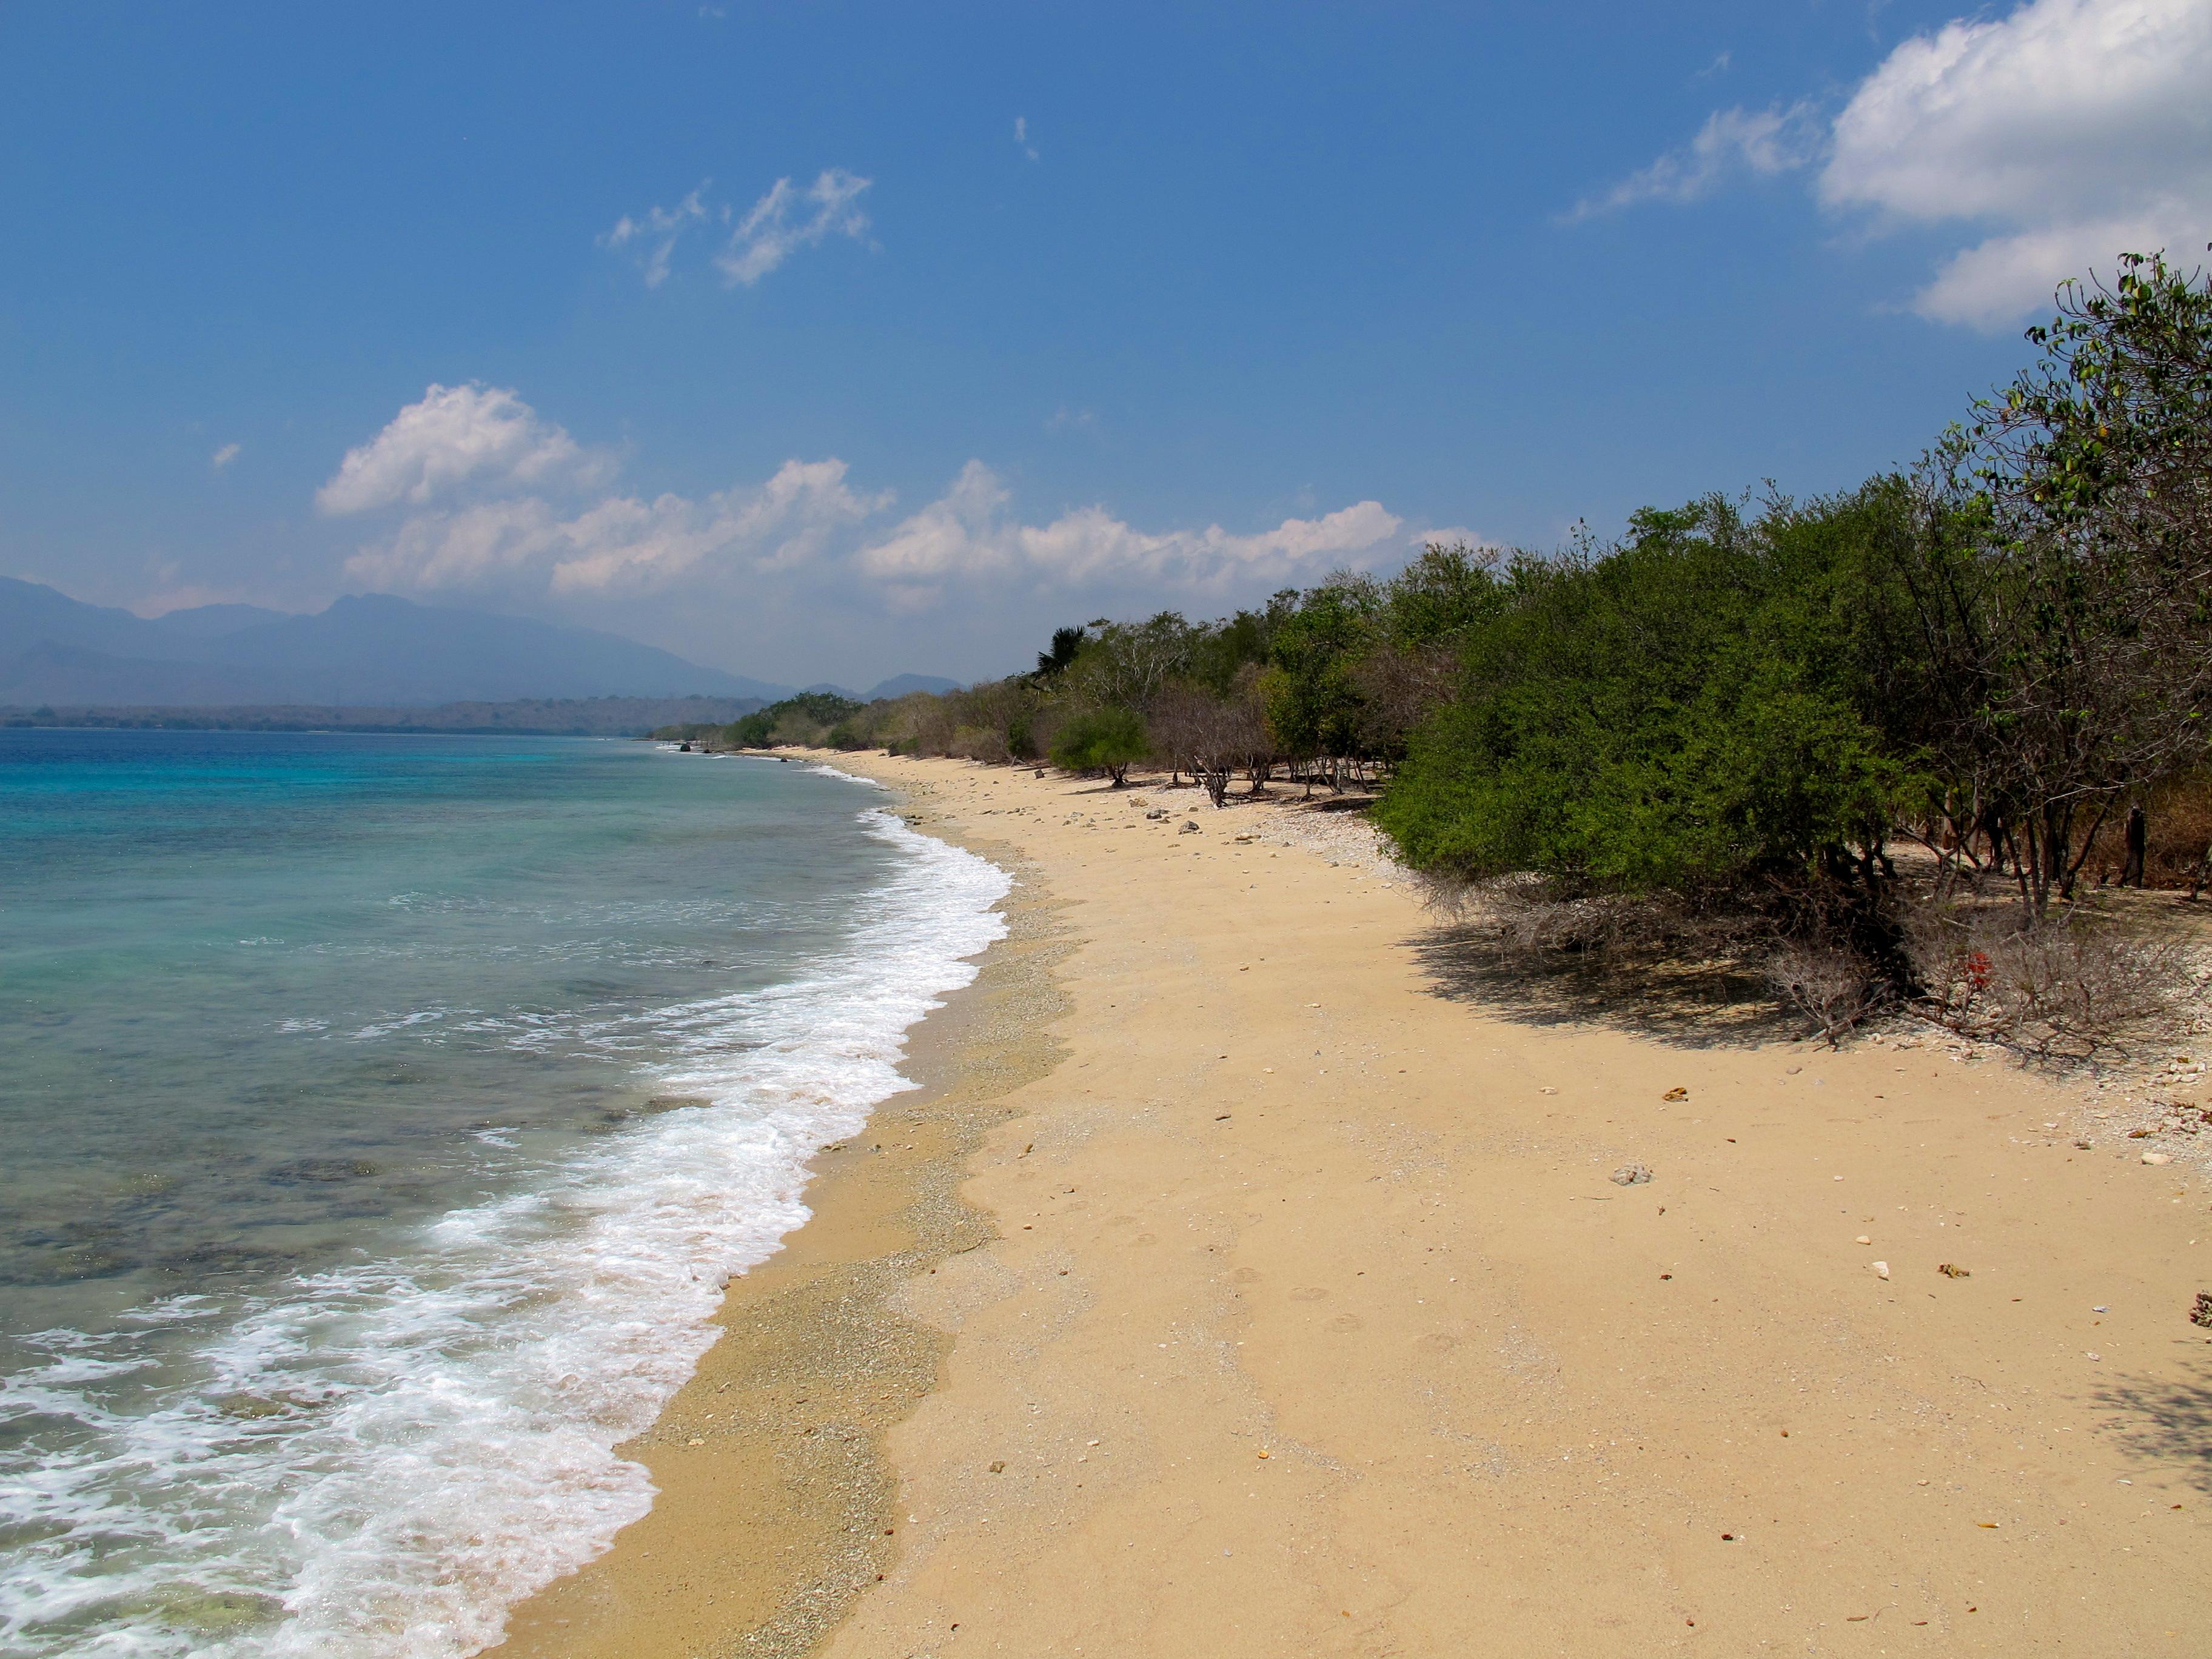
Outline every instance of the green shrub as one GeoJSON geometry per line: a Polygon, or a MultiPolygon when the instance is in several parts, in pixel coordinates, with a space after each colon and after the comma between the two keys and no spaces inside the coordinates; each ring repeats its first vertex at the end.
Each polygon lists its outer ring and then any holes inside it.
{"type": "Polygon", "coordinates": [[[1077,772],[1105,770],[1116,788],[1125,785],[1127,768],[1148,756],[1150,746],[1143,719],[1131,709],[1106,707],[1078,714],[1062,726],[1052,747],[1051,759],[1060,769],[1077,772]]]}

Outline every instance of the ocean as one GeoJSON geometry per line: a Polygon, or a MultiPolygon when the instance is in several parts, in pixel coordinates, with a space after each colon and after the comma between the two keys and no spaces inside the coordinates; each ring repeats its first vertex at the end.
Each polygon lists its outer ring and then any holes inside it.
{"type": "Polygon", "coordinates": [[[905,1035],[1001,933],[1002,872],[901,823],[874,786],[803,763],[678,755],[655,744],[554,738],[0,731],[0,1644],[4,1655],[447,1656],[495,1640],[514,1601],[593,1556],[651,1503],[648,1477],[612,1449],[648,1425],[708,1345],[721,1287],[804,1220],[805,1160],[898,1090],[905,1035]]]}

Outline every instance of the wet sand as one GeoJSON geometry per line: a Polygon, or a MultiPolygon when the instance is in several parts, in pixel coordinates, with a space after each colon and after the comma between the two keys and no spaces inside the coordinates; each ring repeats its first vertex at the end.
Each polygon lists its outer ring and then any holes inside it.
{"type": "Polygon", "coordinates": [[[1266,808],[1212,811],[1194,791],[1125,790],[1000,768],[839,757],[904,791],[918,826],[1019,862],[1017,934],[963,1000],[923,1027],[938,1085],[887,1105],[863,1150],[825,1155],[813,1223],[730,1294],[726,1336],[636,1453],[664,1494],[608,1558],[522,1608],[506,1654],[1478,1655],[1808,1652],[2196,1655],[2212,1500],[2212,1347],[2186,1313],[2212,1277],[2212,1212],[2191,1158],[2156,1168],[2094,1115],[2087,1091],[1928,1042],[1812,1045],[1518,1015],[1452,988],[1427,916],[1371,866],[1289,844],[1266,808]]]}

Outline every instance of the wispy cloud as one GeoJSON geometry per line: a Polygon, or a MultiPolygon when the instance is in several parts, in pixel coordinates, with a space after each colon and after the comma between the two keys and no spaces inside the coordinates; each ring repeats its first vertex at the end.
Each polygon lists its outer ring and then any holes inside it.
{"type": "Polygon", "coordinates": [[[210,457],[210,465],[213,470],[219,472],[226,469],[236,460],[242,452],[242,446],[236,442],[229,442],[217,448],[210,457]]]}
{"type": "Polygon", "coordinates": [[[672,208],[653,207],[639,219],[623,215],[611,229],[598,239],[601,246],[619,249],[637,243],[644,248],[639,262],[647,287],[657,288],[668,277],[673,251],[685,231],[711,216],[702,198],[712,180],[704,180],[672,208]]]}
{"type": "Polygon", "coordinates": [[[1040,153],[1030,139],[1026,118],[1018,116],[1014,122],[1014,143],[1025,155],[1030,161],[1036,162],[1041,160],[1040,153]]]}
{"type": "Polygon", "coordinates": [[[1784,108],[1778,105],[1760,112],[1735,107],[1712,112],[1690,143],[1664,155],[1602,192],[1577,203],[1567,217],[1571,222],[1612,213],[1647,201],[1683,204],[1707,197],[1732,179],[1745,175],[1768,177],[1807,166],[1817,155],[1821,133],[1816,113],[1809,100],[1801,100],[1784,108]]]}
{"type": "Polygon", "coordinates": [[[841,168],[829,168],[804,189],[780,178],[740,220],[729,204],[711,203],[706,196],[712,181],[704,181],[671,208],[654,207],[640,216],[624,216],[597,240],[603,248],[634,250],[647,288],[658,288],[670,276],[678,244],[693,228],[714,224],[731,227],[727,239],[711,258],[726,286],[751,285],[782,264],[795,252],[837,235],[857,240],[865,235],[871,222],[857,204],[873,181],[841,168]]]}
{"type": "Polygon", "coordinates": [[[728,285],[750,285],[777,268],[797,249],[818,244],[833,234],[858,240],[867,231],[870,221],[855,204],[872,181],[839,168],[824,169],[804,191],[795,189],[788,179],[780,179],[738,225],[714,262],[728,285]]]}

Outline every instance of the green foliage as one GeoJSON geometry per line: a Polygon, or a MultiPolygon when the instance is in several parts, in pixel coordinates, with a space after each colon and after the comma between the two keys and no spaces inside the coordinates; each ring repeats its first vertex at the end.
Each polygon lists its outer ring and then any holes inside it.
{"type": "Polygon", "coordinates": [[[1268,653],[1272,669],[1261,685],[1268,726],[1281,750],[1296,756],[1358,756],[1364,751],[1361,728],[1364,702],[1353,671],[1368,646],[1382,605],[1375,586],[1364,579],[1335,580],[1313,591],[1273,629],[1268,653]]]}
{"type": "Polygon", "coordinates": [[[1150,753],[1150,744],[1143,719],[1131,709],[1109,707],[1091,709],[1077,714],[1062,726],[1050,751],[1053,763],[1066,771],[1105,770],[1117,788],[1125,783],[1127,769],[1150,753]]]}
{"type": "Polygon", "coordinates": [[[1851,703],[1846,653],[1831,650],[1818,622],[1826,569],[1789,558],[1774,537],[1794,511],[1779,506],[1760,526],[1747,526],[1729,502],[1711,498],[1677,511],[1638,514],[1627,542],[1605,557],[1516,562],[1488,622],[1465,635],[1466,691],[1413,738],[1408,760],[1377,810],[1378,821],[1416,866],[1468,878],[1533,871],[1573,887],[1618,891],[1711,888],[1762,872],[1801,878],[1842,854],[1861,859],[1880,847],[1891,818],[1909,797],[1911,776],[1851,703]]]}
{"type": "Polygon", "coordinates": [[[775,720],[772,708],[756,711],[731,724],[725,731],[725,741],[732,748],[758,748],[770,745],[775,728],[775,720]]]}
{"type": "MultiPolygon", "coordinates": [[[[833,729],[846,726],[864,711],[863,704],[832,693],[807,691],[783,700],[744,717],[726,728],[725,741],[732,747],[757,748],[785,745],[809,745],[824,743],[833,729]]],[[[858,739],[860,728],[849,726],[848,734],[858,739]]],[[[842,746],[867,746],[856,741],[842,746]]]]}
{"type": "Polygon", "coordinates": [[[1059,628],[1054,633],[1048,650],[1037,653],[1036,677],[1048,679],[1058,676],[1073,663],[1086,639],[1086,632],[1081,626],[1059,628]]]}

